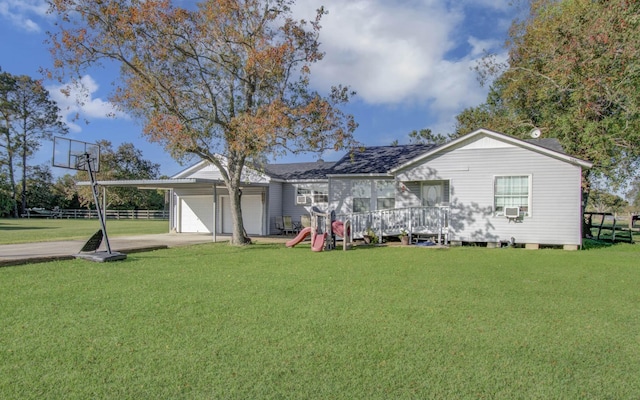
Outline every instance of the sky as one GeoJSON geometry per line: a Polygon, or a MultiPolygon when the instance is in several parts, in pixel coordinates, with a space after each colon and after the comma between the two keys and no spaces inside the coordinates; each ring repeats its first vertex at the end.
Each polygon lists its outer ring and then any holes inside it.
{"type": "MultiPolygon", "coordinates": [[[[447,134],[454,132],[455,116],[468,107],[476,106],[484,102],[488,88],[480,86],[473,68],[486,51],[504,57],[504,44],[509,26],[518,10],[508,4],[513,0],[299,0],[293,9],[297,18],[311,19],[322,4],[329,13],[322,20],[320,38],[324,59],[312,67],[311,88],[325,94],[332,85],[341,84],[347,85],[358,93],[343,110],[353,115],[359,125],[354,137],[366,146],[389,145],[396,139],[400,144],[408,143],[410,131],[428,128],[435,133],[447,134]]],[[[82,107],[60,93],[61,83],[44,80],[53,98],[57,101],[69,130],[68,138],[88,142],[109,140],[114,148],[128,141],[141,150],[144,158],[160,164],[162,175],[172,176],[198,160],[180,165],[159,145],[149,143],[142,135],[142,124],[119,111],[113,118],[113,108],[108,99],[113,90],[113,81],[117,76],[117,70],[98,68],[86,72],[84,82],[89,91],[82,107]]],[[[45,40],[56,19],[48,14],[45,0],[0,0],[0,69],[15,75],[28,75],[36,79],[42,79],[41,68],[49,68],[53,65],[45,40]]],[[[51,164],[53,142],[45,141],[31,164],[51,164]]],[[[276,162],[315,161],[318,155],[308,154],[281,158],[276,162]]],[[[329,162],[339,159],[344,153],[326,153],[321,157],[329,162]]],[[[176,0],[175,5],[191,7],[196,1],[176,0]]],[[[70,171],[52,167],[55,177],[70,171]]]]}

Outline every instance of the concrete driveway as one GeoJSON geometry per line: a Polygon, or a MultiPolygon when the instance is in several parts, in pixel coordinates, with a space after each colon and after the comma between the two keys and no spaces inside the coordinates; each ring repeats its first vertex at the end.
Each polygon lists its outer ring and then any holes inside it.
{"type": "MultiPolygon", "coordinates": [[[[0,266],[16,265],[65,259],[72,259],[85,244],[87,240],[69,240],[65,241],[58,241],[18,244],[0,245],[0,266]]],[[[108,238],[112,252],[129,253],[204,243],[209,243],[213,241],[212,234],[194,234],[186,233],[176,234],[169,233],[163,234],[113,237],[108,238]]],[[[220,242],[229,240],[229,236],[218,236],[216,241],[220,242]]],[[[106,251],[104,241],[98,251],[106,251]]]]}

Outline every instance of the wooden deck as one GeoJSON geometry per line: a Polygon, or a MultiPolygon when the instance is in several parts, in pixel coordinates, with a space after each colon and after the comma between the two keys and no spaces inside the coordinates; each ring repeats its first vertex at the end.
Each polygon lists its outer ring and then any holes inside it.
{"type": "Polygon", "coordinates": [[[450,209],[446,207],[410,207],[366,212],[336,215],[336,219],[343,221],[349,220],[352,226],[351,233],[351,239],[362,239],[370,229],[379,237],[396,236],[400,235],[403,231],[407,233],[411,239],[428,236],[432,237],[440,244],[447,244],[449,239],[449,229],[450,209]]]}

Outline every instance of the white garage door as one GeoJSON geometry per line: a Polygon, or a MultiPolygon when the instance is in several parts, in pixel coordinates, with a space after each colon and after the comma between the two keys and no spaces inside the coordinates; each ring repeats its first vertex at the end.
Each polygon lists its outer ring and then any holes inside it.
{"type": "MultiPolygon", "coordinates": [[[[262,234],[262,195],[243,195],[241,199],[241,203],[244,226],[247,234],[260,235],[262,234]]],[[[230,200],[228,196],[221,196],[222,223],[221,232],[224,233],[231,234],[233,227],[230,208],[230,200]]]]}
{"type": "Polygon", "coordinates": [[[181,198],[181,227],[180,231],[185,233],[192,232],[213,233],[213,196],[204,196],[186,196],[181,198]]]}

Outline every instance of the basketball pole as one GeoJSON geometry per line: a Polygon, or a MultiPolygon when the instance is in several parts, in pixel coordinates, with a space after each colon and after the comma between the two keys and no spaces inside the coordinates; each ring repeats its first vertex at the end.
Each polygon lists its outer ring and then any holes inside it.
{"type": "Polygon", "coordinates": [[[92,190],[93,195],[96,206],[96,210],[100,221],[104,239],[105,240],[105,244],[108,254],[112,254],[110,244],[107,233],[105,220],[100,206],[98,194],[97,183],[94,177],[94,174],[92,170],[91,163],[90,153],[86,152],[88,153],[84,153],[85,160],[87,167],[88,172],[90,179],[92,190]]]}

